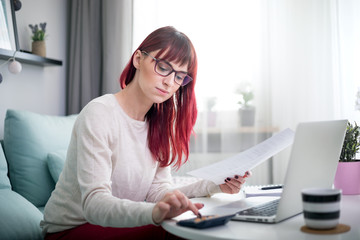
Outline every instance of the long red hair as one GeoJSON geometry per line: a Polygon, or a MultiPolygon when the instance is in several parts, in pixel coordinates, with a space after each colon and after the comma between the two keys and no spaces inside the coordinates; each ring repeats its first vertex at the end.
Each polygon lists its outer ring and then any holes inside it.
{"type": "MultiPolygon", "coordinates": [[[[135,52],[138,50],[149,52],[160,50],[155,57],[157,58],[165,53],[162,58],[179,64],[188,66],[188,75],[192,77],[193,81],[184,86],[180,87],[173,97],[162,103],[154,104],[147,113],[145,117],[149,125],[148,134],[148,146],[154,158],[159,161],[162,168],[173,164],[178,168],[188,160],[190,139],[197,116],[197,110],[195,94],[195,87],[197,71],[197,59],[195,50],[189,38],[184,34],[169,26],[154,30],[140,45],[135,52]]],[[[133,64],[134,53],[130,60],[123,71],[120,77],[120,83],[122,89],[133,80],[136,70],[133,64]]]]}

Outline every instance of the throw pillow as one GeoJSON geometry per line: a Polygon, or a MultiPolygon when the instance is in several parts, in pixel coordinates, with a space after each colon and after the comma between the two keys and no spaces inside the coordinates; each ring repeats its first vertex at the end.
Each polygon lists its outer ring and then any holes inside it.
{"type": "Polygon", "coordinates": [[[60,149],[67,149],[70,141],[72,129],[76,119],[76,115],[66,116],[53,116],[26,111],[14,110],[7,110],[4,128],[4,151],[9,165],[9,177],[13,190],[20,194],[37,207],[41,207],[45,205],[53,190],[55,185],[47,165],[47,157],[48,153],[56,151],[60,149]]]}
{"type": "Polygon", "coordinates": [[[55,183],[57,183],[58,180],[64,166],[64,162],[65,164],[67,150],[60,150],[48,154],[47,158],[47,162],[50,173],[55,183]]]}
{"type": "Polygon", "coordinates": [[[2,145],[0,141],[0,189],[7,188],[7,189],[11,189],[10,180],[9,182],[8,173],[7,163],[4,155],[2,145]]]}

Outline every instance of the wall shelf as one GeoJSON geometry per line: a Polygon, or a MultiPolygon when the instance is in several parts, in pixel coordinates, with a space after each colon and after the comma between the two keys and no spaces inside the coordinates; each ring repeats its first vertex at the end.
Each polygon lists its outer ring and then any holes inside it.
{"type": "MultiPolygon", "coordinates": [[[[44,66],[62,66],[62,61],[48,58],[46,58],[26,52],[18,51],[15,55],[15,59],[22,63],[33,64],[33,65],[44,66]]],[[[0,59],[7,60],[12,57],[13,57],[15,51],[3,49],[0,48],[0,59]]]]}

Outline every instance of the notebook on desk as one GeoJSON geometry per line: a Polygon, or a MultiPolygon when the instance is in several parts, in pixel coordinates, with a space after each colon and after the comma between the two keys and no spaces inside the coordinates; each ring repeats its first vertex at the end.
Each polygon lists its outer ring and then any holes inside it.
{"type": "Polygon", "coordinates": [[[232,220],[260,222],[275,223],[291,217],[302,212],[301,190],[305,188],[316,187],[331,188],[332,186],[346,130],[347,120],[336,120],[334,121],[328,121],[300,123],[296,128],[294,141],[292,147],[286,175],[281,196],[271,201],[267,201],[263,204],[269,205],[271,202],[274,208],[272,213],[262,216],[258,213],[253,212],[262,208],[262,203],[256,204],[255,208],[244,209],[246,202],[252,199],[245,199],[222,206],[224,208],[235,209],[237,204],[242,209],[232,220]]]}

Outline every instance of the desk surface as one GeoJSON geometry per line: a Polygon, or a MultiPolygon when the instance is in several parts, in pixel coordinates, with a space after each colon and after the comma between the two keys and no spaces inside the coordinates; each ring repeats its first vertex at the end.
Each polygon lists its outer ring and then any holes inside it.
{"type": "MultiPolygon", "coordinates": [[[[360,240],[360,195],[343,195],[341,202],[341,210],[340,223],[351,226],[351,230],[345,233],[330,235],[322,235],[305,233],[299,230],[304,224],[303,214],[300,214],[277,224],[255,223],[236,221],[230,221],[225,225],[201,230],[183,227],[176,225],[176,220],[168,220],[163,222],[162,227],[173,234],[188,239],[208,240],[215,239],[257,239],[278,240],[283,239],[310,240],[360,240]]],[[[237,199],[240,197],[223,194],[219,194],[209,198],[200,198],[192,199],[193,202],[201,202],[205,204],[205,207],[209,208],[228,203],[237,199]]],[[[192,213],[187,212],[175,219],[190,218],[192,213]]]]}

